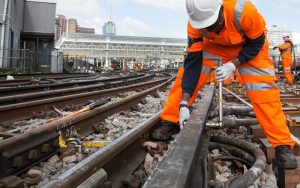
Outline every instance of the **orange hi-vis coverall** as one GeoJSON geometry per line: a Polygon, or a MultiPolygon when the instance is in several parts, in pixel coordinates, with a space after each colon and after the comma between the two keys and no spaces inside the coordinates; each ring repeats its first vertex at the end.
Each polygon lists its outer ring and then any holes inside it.
{"type": "Polygon", "coordinates": [[[286,79],[289,84],[293,84],[293,80],[291,72],[292,62],[292,46],[293,46],[291,41],[289,41],[277,46],[281,53],[281,57],[282,61],[284,75],[286,79]]]}
{"type": "MultiPolygon", "coordinates": [[[[243,83],[253,107],[257,119],[264,131],[269,141],[273,147],[284,145],[294,146],[294,142],[290,137],[290,132],[286,124],[286,119],[282,110],[282,106],[280,100],[279,90],[274,81],[274,77],[275,73],[273,63],[269,57],[269,47],[267,38],[265,37],[263,46],[258,54],[253,58],[242,64],[238,68],[243,83]]],[[[250,1],[244,0],[223,0],[223,13],[225,21],[225,25],[221,31],[217,34],[212,32],[208,32],[204,29],[199,29],[193,28],[188,22],[188,37],[192,39],[203,38],[187,48],[189,53],[203,51],[203,54],[207,53],[215,58],[219,58],[226,63],[236,58],[241,50],[247,39],[255,39],[261,36],[265,33],[265,23],[264,18],[260,15],[255,7],[250,1]]],[[[161,115],[161,119],[178,123],[178,114],[180,102],[182,94],[181,79],[184,72],[180,69],[177,78],[170,92],[168,100],[161,115]]],[[[198,83],[189,102],[190,106],[194,101],[196,95],[206,81],[203,77],[208,76],[202,73],[206,71],[205,65],[205,61],[202,61],[202,68],[198,83]]],[[[190,63],[186,59],[185,63],[190,63]]]]}

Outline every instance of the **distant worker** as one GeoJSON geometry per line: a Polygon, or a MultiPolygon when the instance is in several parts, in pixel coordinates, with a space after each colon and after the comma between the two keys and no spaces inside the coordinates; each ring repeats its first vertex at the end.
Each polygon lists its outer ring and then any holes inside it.
{"type": "Polygon", "coordinates": [[[275,158],[281,167],[288,169],[293,169],[297,167],[297,161],[291,150],[295,143],[291,138],[290,132],[286,124],[286,120],[282,108],[280,101],[279,90],[274,81],[274,77],[275,73],[273,63],[269,57],[268,51],[269,47],[266,35],[266,26],[265,21],[256,8],[250,1],[244,0],[186,0],[186,6],[189,17],[189,21],[187,26],[188,36],[188,52],[184,64],[184,73],[179,72],[174,84],[170,92],[168,100],[161,115],[162,120],[162,124],[152,132],[153,139],[170,139],[170,135],[178,133],[180,129],[178,124],[182,127],[184,122],[190,118],[190,108],[199,90],[203,86],[201,77],[206,70],[203,55],[208,54],[215,59],[220,59],[224,62],[223,66],[216,68],[216,79],[222,81],[229,77],[238,68],[242,80],[247,92],[257,118],[265,133],[269,141],[275,149],[275,158]]]}
{"type": "Polygon", "coordinates": [[[293,83],[293,79],[291,71],[292,65],[292,52],[293,44],[291,40],[290,41],[289,36],[285,36],[283,37],[284,43],[280,45],[273,48],[273,50],[277,49],[278,48],[281,54],[282,63],[284,75],[286,80],[287,80],[287,83],[292,85],[293,83]]]}

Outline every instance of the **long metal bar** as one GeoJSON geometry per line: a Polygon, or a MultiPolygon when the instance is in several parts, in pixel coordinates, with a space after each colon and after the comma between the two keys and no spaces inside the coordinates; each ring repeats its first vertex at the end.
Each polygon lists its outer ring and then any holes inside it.
{"type": "Polygon", "coordinates": [[[251,108],[253,108],[253,106],[249,103],[237,95],[226,88],[224,88],[224,90],[232,95],[242,102],[246,105],[250,107],[251,108]]]}
{"type": "Polygon", "coordinates": [[[56,83],[48,84],[50,83],[45,84],[41,83],[47,81],[41,81],[40,85],[27,85],[19,87],[17,87],[19,84],[14,87],[0,87],[0,90],[1,96],[10,96],[18,94],[22,94],[35,93],[41,91],[47,91],[57,89],[68,88],[72,88],[80,86],[88,86],[97,84],[101,84],[114,81],[129,79],[141,77],[145,77],[147,75],[141,74],[140,75],[136,75],[123,77],[110,78],[102,79],[92,78],[88,78],[91,80],[79,80],[74,82],[75,78],[72,79],[72,82],[64,82],[56,83]]]}
{"type": "Polygon", "coordinates": [[[130,91],[140,88],[144,89],[151,86],[156,85],[167,80],[165,79],[164,79],[138,84],[122,87],[116,87],[116,88],[90,92],[65,96],[39,100],[31,102],[26,102],[4,106],[0,106],[0,111],[1,117],[0,122],[2,123],[21,120],[32,117],[32,112],[47,111],[51,110],[52,105],[59,108],[69,104],[80,104],[85,103],[89,100],[97,100],[100,98],[110,96],[116,93],[130,91]]]}
{"type": "Polygon", "coordinates": [[[0,97],[0,104],[5,104],[5,105],[13,103],[13,104],[18,103],[18,101],[26,102],[29,101],[47,98],[50,98],[65,95],[80,93],[89,92],[97,90],[102,90],[106,88],[109,88],[118,86],[131,84],[134,82],[140,82],[153,78],[153,75],[147,75],[145,76],[136,78],[128,79],[105,83],[98,83],[94,85],[82,86],[78,87],[80,86],[70,88],[66,87],[62,89],[51,90],[49,91],[45,90],[40,92],[33,92],[26,94],[21,94],[9,96],[0,97]]]}
{"type": "MultiPolygon", "coordinates": [[[[218,95],[219,99],[219,127],[222,128],[223,126],[223,82],[221,81],[217,82],[219,83],[219,97],[218,95]]],[[[220,61],[218,61],[218,65],[219,67],[222,66],[222,62],[220,61]]]]}
{"type": "Polygon", "coordinates": [[[203,144],[201,141],[204,136],[203,135],[206,119],[209,108],[212,101],[215,87],[214,85],[210,85],[205,92],[204,97],[196,104],[195,108],[192,113],[190,118],[179,134],[176,138],[172,146],[168,151],[168,155],[159,163],[155,170],[153,175],[147,180],[143,187],[145,188],[164,187],[201,187],[202,181],[201,177],[197,177],[198,182],[197,186],[194,181],[193,182],[191,177],[196,170],[192,168],[201,168],[201,166],[194,163],[201,157],[205,157],[205,151],[200,154],[204,156],[199,156],[199,151],[201,151],[203,144]]]}

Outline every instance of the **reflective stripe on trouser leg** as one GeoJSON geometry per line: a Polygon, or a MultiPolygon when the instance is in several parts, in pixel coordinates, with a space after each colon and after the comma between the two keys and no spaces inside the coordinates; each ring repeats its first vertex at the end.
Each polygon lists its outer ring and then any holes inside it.
{"type": "Polygon", "coordinates": [[[271,64],[266,59],[262,59],[258,58],[253,61],[249,61],[248,65],[242,65],[239,69],[243,81],[254,110],[256,117],[258,121],[261,125],[269,141],[272,145],[274,147],[281,145],[289,145],[293,147],[294,141],[290,137],[290,132],[286,124],[286,120],[282,108],[280,101],[279,89],[274,82],[274,70],[272,66],[268,66],[271,64]],[[263,66],[264,64],[265,61],[265,66],[263,66]]]}

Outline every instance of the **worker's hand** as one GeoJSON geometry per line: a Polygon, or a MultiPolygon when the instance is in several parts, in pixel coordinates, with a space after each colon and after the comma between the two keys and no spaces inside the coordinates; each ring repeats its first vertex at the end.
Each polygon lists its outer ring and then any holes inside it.
{"type": "Polygon", "coordinates": [[[190,110],[188,104],[188,102],[186,101],[181,101],[180,106],[179,119],[180,129],[182,129],[185,123],[190,117],[190,110]]]}
{"type": "Polygon", "coordinates": [[[227,62],[229,63],[224,64],[221,66],[216,68],[215,72],[215,76],[218,81],[223,81],[229,77],[236,69],[235,65],[231,62],[227,62]]]}
{"type": "Polygon", "coordinates": [[[273,50],[277,49],[277,47],[273,47],[273,50]]]}

